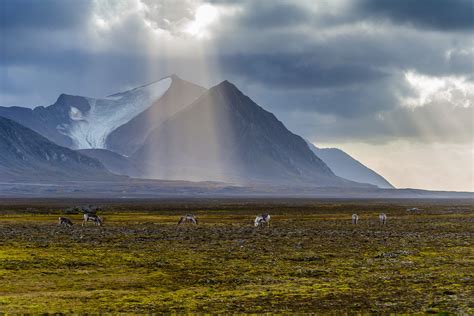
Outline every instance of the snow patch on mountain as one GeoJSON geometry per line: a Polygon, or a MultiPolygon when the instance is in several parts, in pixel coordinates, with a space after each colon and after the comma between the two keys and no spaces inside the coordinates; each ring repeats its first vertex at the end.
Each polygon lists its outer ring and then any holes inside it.
{"type": "Polygon", "coordinates": [[[108,97],[99,99],[91,98],[87,98],[90,108],[86,113],[82,112],[71,103],[69,111],[70,124],[65,124],[58,126],[58,130],[72,139],[76,149],[105,148],[105,143],[108,135],[117,128],[133,119],[134,117],[148,108],[168,90],[173,80],[168,77],[148,85],[112,95],[108,97]]]}
{"type": "Polygon", "coordinates": [[[71,120],[76,121],[82,120],[84,119],[82,113],[78,108],[71,106],[69,113],[69,116],[71,120]]]}

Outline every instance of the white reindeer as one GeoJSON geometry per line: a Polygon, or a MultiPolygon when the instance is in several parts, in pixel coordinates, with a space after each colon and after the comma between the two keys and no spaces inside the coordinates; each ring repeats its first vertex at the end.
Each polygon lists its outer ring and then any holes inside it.
{"type": "Polygon", "coordinates": [[[181,217],[177,225],[179,225],[184,224],[188,222],[192,224],[198,224],[197,218],[192,214],[188,214],[186,215],[181,217]]]}
{"type": "Polygon", "coordinates": [[[269,214],[261,214],[263,215],[259,215],[255,218],[254,225],[255,227],[259,227],[264,225],[265,223],[268,227],[270,224],[270,218],[271,218],[269,214]]]}
{"type": "Polygon", "coordinates": [[[84,219],[82,223],[82,226],[85,226],[88,221],[92,221],[96,226],[102,226],[104,221],[105,220],[101,217],[95,214],[91,214],[85,213],[83,216],[84,219]]]}
{"type": "Polygon", "coordinates": [[[73,226],[73,225],[72,221],[68,218],[63,217],[59,217],[59,225],[61,226],[65,226],[69,227],[73,226]]]}
{"type": "Polygon", "coordinates": [[[358,223],[359,217],[357,214],[353,214],[352,217],[352,224],[356,225],[358,223]]]}
{"type": "Polygon", "coordinates": [[[385,225],[386,223],[387,217],[385,213],[381,213],[379,216],[379,218],[381,225],[385,225]]]}

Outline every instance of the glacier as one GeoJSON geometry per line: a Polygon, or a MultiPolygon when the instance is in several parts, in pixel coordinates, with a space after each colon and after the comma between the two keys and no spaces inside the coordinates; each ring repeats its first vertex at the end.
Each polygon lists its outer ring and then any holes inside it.
{"type": "Polygon", "coordinates": [[[74,143],[74,149],[81,149],[105,148],[107,136],[117,128],[131,120],[137,115],[147,109],[167,91],[171,85],[172,80],[169,76],[158,81],[137,88],[98,99],[94,98],[86,98],[91,109],[83,112],[73,105],[69,105],[69,114],[70,122],[57,126],[57,130],[63,134],[71,138],[74,143]]]}

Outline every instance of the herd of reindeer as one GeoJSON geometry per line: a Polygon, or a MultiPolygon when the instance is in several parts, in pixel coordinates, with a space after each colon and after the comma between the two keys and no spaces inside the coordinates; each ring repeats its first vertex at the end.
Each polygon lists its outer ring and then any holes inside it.
{"type": "MultiPolygon", "coordinates": [[[[97,226],[102,226],[104,222],[104,218],[97,215],[96,212],[100,208],[94,208],[90,207],[88,208],[81,208],[80,210],[84,213],[83,216],[82,226],[85,226],[88,222],[92,222],[97,226]]],[[[256,216],[254,222],[254,226],[257,227],[270,226],[270,214],[267,213],[256,216]]],[[[192,224],[197,225],[198,223],[197,217],[193,214],[186,214],[180,218],[177,225],[180,225],[188,223],[192,224]]],[[[63,217],[59,217],[59,225],[68,227],[73,226],[73,222],[69,218],[63,217]]],[[[379,216],[379,220],[381,225],[385,225],[387,221],[387,216],[382,212],[379,216]]],[[[357,225],[360,217],[356,214],[352,214],[352,224],[357,225]]]]}

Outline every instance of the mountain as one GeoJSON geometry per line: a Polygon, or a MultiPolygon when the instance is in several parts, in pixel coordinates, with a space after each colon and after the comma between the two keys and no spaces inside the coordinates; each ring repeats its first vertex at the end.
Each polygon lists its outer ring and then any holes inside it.
{"type": "Polygon", "coordinates": [[[133,118],[129,121],[116,129],[108,135],[106,142],[106,148],[125,155],[130,155],[136,151],[143,143],[152,130],[158,127],[161,123],[189,105],[205,92],[205,88],[199,86],[181,79],[175,75],[170,75],[172,83],[165,93],[153,103],[153,105],[133,118]]]}
{"type": "Polygon", "coordinates": [[[227,81],[209,90],[171,75],[155,82],[102,98],[94,98],[61,94],[55,103],[46,107],[39,106],[33,109],[17,107],[0,107],[0,115],[13,120],[35,131],[58,145],[74,149],[85,150],[80,153],[98,160],[112,173],[136,177],[172,179],[231,181],[235,183],[261,182],[290,183],[310,183],[318,185],[354,185],[335,176],[354,181],[368,183],[387,188],[392,187],[387,181],[346,154],[335,149],[313,149],[314,153],[303,145],[300,137],[291,133],[270,113],[261,108],[227,81]]]}
{"type": "Polygon", "coordinates": [[[124,156],[109,150],[105,149],[84,149],[80,150],[76,150],[81,154],[97,160],[103,164],[106,168],[106,169],[115,174],[120,175],[126,175],[132,177],[136,177],[140,175],[140,167],[128,158],[124,156]]]}
{"type": "Polygon", "coordinates": [[[338,176],[356,182],[373,184],[380,188],[394,188],[387,180],[377,173],[364,165],[340,149],[334,148],[318,148],[308,141],[307,140],[308,145],[313,152],[326,163],[331,170],[338,176]]]}
{"type": "Polygon", "coordinates": [[[35,132],[7,118],[0,117],[0,178],[2,182],[7,181],[53,181],[106,180],[115,180],[120,178],[110,174],[99,161],[80,154],[70,149],[63,147],[57,145],[35,132]]]}
{"type": "Polygon", "coordinates": [[[88,100],[83,97],[61,94],[53,105],[46,107],[40,106],[33,109],[20,107],[0,107],[0,116],[13,120],[33,130],[59,145],[66,147],[75,147],[74,140],[70,137],[62,132],[62,127],[68,124],[72,121],[70,117],[70,113],[72,107],[86,113],[90,107],[88,100]]]}
{"type": "Polygon", "coordinates": [[[358,184],[337,177],[322,160],[311,151],[304,139],[292,133],[272,114],[264,110],[229,82],[225,81],[207,91],[192,104],[164,122],[149,135],[145,142],[131,158],[138,163],[147,166],[146,176],[161,179],[212,180],[230,182],[240,184],[256,183],[283,184],[310,184],[320,186],[357,186],[358,184]]]}
{"type": "Polygon", "coordinates": [[[120,152],[131,153],[124,149],[133,147],[134,142],[143,142],[147,135],[147,131],[154,128],[155,120],[154,115],[161,119],[176,113],[171,104],[176,100],[176,111],[193,101],[204,89],[191,84],[187,84],[176,76],[170,76],[149,84],[123,92],[114,94],[104,98],[93,98],[61,94],[55,103],[47,107],[40,106],[32,109],[17,107],[0,107],[0,115],[13,120],[34,130],[57,144],[74,149],[107,148],[109,139],[112,147],[120,152]],[[137,117],[142,118],[134,120],[134,124],[128,124],[121,134],[122,129],[111,135],[117,129],[137,117]],[[156,110],[140,116],[141,113],[153,107],[153,109],[159,108],[163,104],[164,110],[156,110]],[[158,102],[163,95],[167,95],[165,101],[158,102]],[[178,93],[183,95],[177,97],[178,93]],[[190,92],[185,89],[189,88],[190,92]]]}

